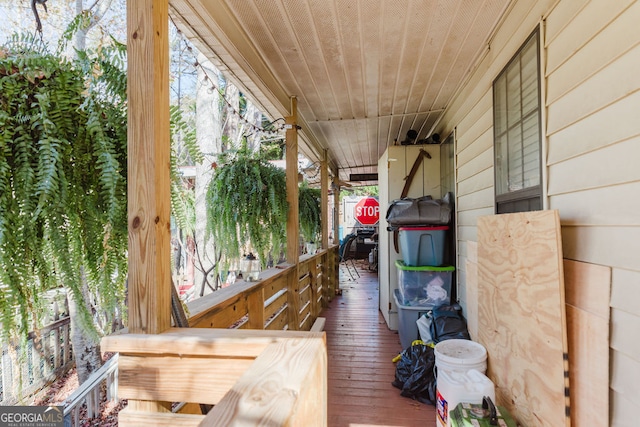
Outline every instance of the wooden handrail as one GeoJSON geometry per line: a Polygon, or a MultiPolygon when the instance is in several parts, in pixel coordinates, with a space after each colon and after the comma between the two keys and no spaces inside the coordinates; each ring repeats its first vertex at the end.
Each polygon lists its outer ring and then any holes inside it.
{"type": "Polygon", "coordinates": [[[327,397],[326,371],[327,367],[326,341],[324,332],[267,331],[214,329],[173,328],[164,333],[152,335],[136,334],[113,335],[103,338],[101,345],[104,351],[119,352],[119,398],[164,401],[184,401],[216,405],[205,420],[203,415],[141,412],[127,408],[119,413],[119,426],[155,425],[182,425],[186,426],[233,425],[230,420],[244,420],[257,418],[266,425],[326,425],[327,397]]]}
{"type": "Polygon", "coordinates": [[[338,246],[335,246],[312,255],[302,255],[297,265],[281,264],[274,268],[261,272],[257,282],[249,282],[239,281],[232,285],[188,303],[187,308],[190,328],[217,328],[280,329],[309,330],[322,307],[327,305],[334,294],[337,281],[335,269],[338,246]]]}

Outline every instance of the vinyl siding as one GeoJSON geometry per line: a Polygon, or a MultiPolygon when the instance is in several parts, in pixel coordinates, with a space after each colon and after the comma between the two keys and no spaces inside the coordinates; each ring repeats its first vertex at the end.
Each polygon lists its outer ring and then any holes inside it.
{"type": "Polygon", "coordinates": [[[492,82],[538,24],[543,20],[543,100],[545,104],[543,129],[545,192],[547,207],[560,211],[564,258],[612,267],[610,359],[610,426],[637,426],[637,415],[640,411],[640,346],[637,337],[640,326],[640,162],[640,33],[636,28],[640,18],[640,2],[631,0],[610,1],[606,0],[537,1],[527,0],[515,2],[465,86],[451,103],[438,130],[443,135],[456,128],[458,286],[460,301],[465,311],[474,292],[466,289],[466,241],[476,241],[477,217],[494,213],[494,196],[492,82]]]}

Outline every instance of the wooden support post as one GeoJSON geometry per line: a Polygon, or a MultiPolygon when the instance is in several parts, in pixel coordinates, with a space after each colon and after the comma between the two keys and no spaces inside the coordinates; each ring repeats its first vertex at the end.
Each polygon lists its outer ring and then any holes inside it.
{"type": "Polygon", "coordinates": [[[335,293],[335,284],[334,284],[337,279],[334,269],[334,250],[332,249],[327,251],[325,259],[323,263],[324,279],[324,293],[325,299],[323,305],[324,307],[328,306],[328,303],[333,300],[335,293]]]}
{"type": "Polygon", "coordinates": [[[329,226],[328,221],[328,183],[329,185],[327,158],[327,149],[323,149],[323,158],[321,162],[320,172],[321,174],[321,244],[322,249],[327,249],[328,247],[329,226]]]}
{"type": "Polygon", "coordinates": [[[328,302],[330,301],[330,297],[329,293],[332,270],[330,268],[330,261],[332,252],[327,250],[322,257],[321,265],[320,269],[321,277],[321,282],[318,284],[321,285],[322,301],[319,313],[323,310],[321,309],[328,307],[328,302]]]}
{"type": "Polygon", "coordinates": [[[247,307],[249,315],[249,319],[248,321],[250,329],[264,329],[265,322],[264,293],[264,288],[260,288],[248,295],[247,300],[247,307]]]}
{"type": "Polygon", "coordinates": [[[333,180],[334,188],[333,196],[334,198],[334,211],[333,215],[334,219],[333,224],[334,227],[333,232],[334,237],[333,240],[334,244],[339,244],[339,227],[340,205],[340,191],[338,174],[337,171],[333,180]]]}
{"type": "Polygon", "coordinates": [[[294,97],[291,98],[291,116],[285,117],[286,128],[286,179],[287,199],[289,203],[289,207],[287,221],[287,262],[296,266],[288,276],[288,324],[290,330],[299,330],[299,277],[298,273],[299,257],[299,233],[298,176],[297,99],[294,97]]]}
{"type": "Polygon", "coordinates": [[[159,333],[170,327],[170,155],[169,107],[168,6],[168,0],[140,0],[127,2],[128,60],[128,210],[129,232],[129,333],[159,333]]]}
{"type": "Polygon", "coordinates": [[[298,264],[299,260],[299,224],[298,187],[298,143],[297,120],[297,98],[291,97],[291,116],[285,117],[286,127],[286,179],[287,199],[289,203],[289,207],[287,221],[287,262],[294,265],[298,264]]]}
{"type": "MultiPolygon", "coordinates": [[[[339,172],[336,171],[333,178],[334,190],[334,241],[333,239],[334,244],[338,245],[340,244],[339,231],[340,205],[340,194],[339,177],[338,179],[339,172]]],[[[332,300],[339,290],[339,255],[338,251],[334,251],[331,262],[330,261],[331,268],[329,272],[331,283],[330,289],[329,290],[330,300],[332,300]]]]}
{"type": "Polygon", "coordinates": [[[300,307],[299,300],[299,282],[298,269],[294,267],[287,277],[287,286],[288,290],[287,295],[287,302],[288,306],[287,310],[288,316],[288,330],[299,330],[299,311],[300,307]]]}
{"type": "MultiPolygon", "coordinates": [[[[129,332],[152,334],[163,332],[170,327],[171,306],[170,235],[170,156],[169,99],[168,0],[139,0],[127,2],[128,96],[128,190],[129,278],[128,284],[129,332]]],[[[158,412],[167,412],[171,409],[168,403],[129,400],[131,410],[158,412]]]]}

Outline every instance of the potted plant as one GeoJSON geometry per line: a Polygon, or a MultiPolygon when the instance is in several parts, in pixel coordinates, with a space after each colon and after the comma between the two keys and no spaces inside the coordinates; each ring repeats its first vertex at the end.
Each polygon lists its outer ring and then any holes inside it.
{"type": "Polygon", "coordinates": [[[207,193],[207,229],[214,239],[216,246],[222,249],[227,262],[239,259],[242,253],[254,252],[260,260],[263,268],[267,265],[267,260],[277,260],[284,250],[286,242],[286,225],[288,206],[286,191],[285,171],[268,162],[260,152],[252,152],[245,143],[239,149],[228,151],[219,155],[215,167],[214,175],[207,193]]]}

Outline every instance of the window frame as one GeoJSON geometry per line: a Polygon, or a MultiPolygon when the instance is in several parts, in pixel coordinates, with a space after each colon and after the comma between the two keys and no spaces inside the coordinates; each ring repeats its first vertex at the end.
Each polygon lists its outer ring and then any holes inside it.
{"type": "MultiPolygon", "coordinates": [[[[493,132],[494,162],[494,191],[495,213],[504,213],[539,210],[543,210],[543,174],[542,161],[543,157],[542,146],[542,89],[543,77],[541,67],[541,28],[537,28],[530,34],[492,82],[493,132]],[[508,170],[500,176],[498,144],[501,137],[508,136],[510,130],[517,126],[521,126],[526,119],[531,117],[534,110],[537,110],[537,127],[538,141],[537,145],[538,155],[538,184],[516,190],[499,193],[499,183],[508,178],[508,170]],[[537,88],[536,94],[538,107],[523,115],[522,94],[522,74],[520,78],[519,92],[520,100],[520,112],[518,120],[514,125],[508,126],[497,136],[499,115],[496,107],[497,91],[497,85],[506,79],[507,73],[516,62],[521,62],[523,52],[533,40],[535,44],[537,88]],[[528,206],[524,210],[522,206],[528,206]]],[[[508,88],[505,87],[504,96],[508,98],[508,88]]],[[[524,159],[524,147],[522,147],[522,158],[524,159]]],[[[506,109],[503,114],[508,114],[506,109]]]]}

